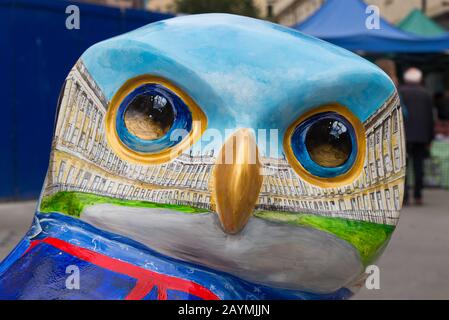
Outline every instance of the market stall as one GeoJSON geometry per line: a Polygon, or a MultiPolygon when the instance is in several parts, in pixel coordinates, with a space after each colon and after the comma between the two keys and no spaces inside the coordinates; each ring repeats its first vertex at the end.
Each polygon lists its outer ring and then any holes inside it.
{"type": "MultiPolygon", "coordinates": [[[[418,66],[429,76],[432,94],[444,90],[443,78],[445,74],[449,75],[449,33],[444,30],[418,10],[410,13],[397,27],[391,24],[381,17],[375,18],[376,13],[363,0],[327,0],[320,9],[304,21],[292,27],[302,32],[319,38],[362,55],[369,59],[374,60],[386,57],[395,61],[400,72],[409,66],[418,66]]],[[[449,188],[449,122],[438,120],[436,128],[436,139],[431,148],[431,156],[427,161],[425,166],[427,175],[426,186],[449,188]]]]}

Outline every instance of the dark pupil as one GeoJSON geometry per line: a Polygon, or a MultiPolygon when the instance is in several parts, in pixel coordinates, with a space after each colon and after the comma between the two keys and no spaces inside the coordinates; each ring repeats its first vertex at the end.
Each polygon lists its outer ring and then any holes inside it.
{"type": "Polygon", "coordinates": [[[124,121],[127,128],[131,133],[141,139],[148,140],[154,140],[163,137],[169,130],[173,124],[174,118],[173,108],[168,100],[161,95],[155,94],[142,94],[134,99],[128,106],[125,112],[124,121]]]}
{"type": "Polygon", "coordinates": [[[352,144],[350,134],[346,125],[338,120],[328,119],[323,119],[315,123],[310,127],[306,137],[306,146],[312,160],[319,165],[323,167],[332,168],[338,167],[346,163],[350,156],[352,151],[352,144]]]}

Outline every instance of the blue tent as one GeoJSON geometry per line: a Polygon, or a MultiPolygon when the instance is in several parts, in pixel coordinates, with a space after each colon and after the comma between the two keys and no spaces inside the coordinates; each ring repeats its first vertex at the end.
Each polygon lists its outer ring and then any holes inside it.
{"type": "Polygon", "coordinates": [[[398,52],[417,53],[431,53],[449,51],[449,33],[440,36],[432,37],[424,37],[405,32],[392,25],[380,17],[380,29],[368,29],[366,23],[367,19],[373,12],[367,9],[367,5],[361,0],[327,0],[319,10],[305,21],[292,27],[302,32],[319,38],[344,48],[354,51],[363,51],[375,53],[383,52],[400,53],[398,52]]]}

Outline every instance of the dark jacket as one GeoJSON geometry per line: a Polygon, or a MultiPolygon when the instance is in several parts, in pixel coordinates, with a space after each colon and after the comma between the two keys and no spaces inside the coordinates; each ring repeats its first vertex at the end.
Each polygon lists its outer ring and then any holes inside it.
{"type": "Polygon", "coordinates": [[[408,112],[408,116],[405,120],[406,139],[408,143],[430,143],[434,137],[434,128],[433,105],[432,98],[425,88],[416,84],[407,84],[400,87],[399,91],[401,96],[402,102],[407,108],[408,112]]]}

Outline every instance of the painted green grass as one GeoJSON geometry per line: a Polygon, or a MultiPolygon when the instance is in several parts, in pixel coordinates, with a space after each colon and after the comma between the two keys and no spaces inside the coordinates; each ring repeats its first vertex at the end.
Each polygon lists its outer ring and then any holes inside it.
{"type": "Polygon", "coordinates": [[[370,264],[381,252],[386,242],[390,237],[395,228],[394,226],[372,223],[368,222],[318,216],[314,215],[294,213],[274,212],[268,212],[263,211],[254,213],[257,216],[269,220],[287,223],[293,225],[312,227],[332,234],[350,243],[359,251],[362,261],[365,266],[370,264]]]}
{"type": "Polygon", "coordinates": [[[50,196],[44,197],[41,203],[40,210],[43,213],[58,212],[79,218],[84,209],[87,207],[98,204],[108,204],[131,207],[152,208],[157,208],[170,209],[191,214],[208,212],[207,210],[179,205],[161,204],[143,201],[131,200],[126,200],[86,193],[78,192],[59,192],[50,196]]]}
{"type": "MultiPolygon", "coordinates": [[[[298,213],[272,212],[260,211],[255,213],[255,216],[272,221],[285,223],[298,226],[303,226],[315,228],[322,231],[330,233],[352,244],[359,252],[364,265],[369,265],[381,252],[386,242],[390,237],[395,228],[394,226],[378,224],[368,222],[349,220],[341,218],[334,218],[298,213]]],[[[44,197],[41,203],[40,210],[43,213],[58,212],[79,218],[84,209],[90,206],[98,204],[109,204],[121,206],[147,208],[157,208],[170,209],[191,214],[204,213],[209,211],[202,209],[180,205],[161,204],[143,201],[131,200],[126,200],[86,193],[78,192],[70,192],[59,192],[50,196],[44,197]]]]}

